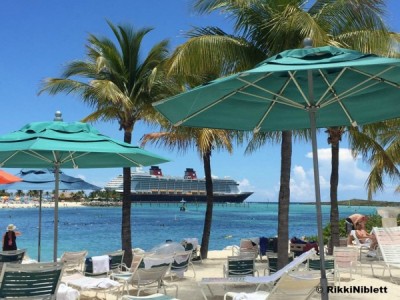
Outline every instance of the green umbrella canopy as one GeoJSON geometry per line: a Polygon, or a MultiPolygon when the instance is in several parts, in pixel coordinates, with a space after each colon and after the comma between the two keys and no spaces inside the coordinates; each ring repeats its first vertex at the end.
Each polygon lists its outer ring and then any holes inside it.
{"type": "Polygon", "coordinates": [[[60,181],[60,168],[101,168],[143,166],[167,162],[167,159],[132,145],[117,141],[99,133],[96,129],[86,123],[76,122],[69,123],[60,121],[62,113],[56,112],[57,121],[49,122],[37,122],[29,123],[19,130],[5,135],[0,136],[0,166],[11,168],[54,168],[55,183],[54,240],[53,259],[57,262],[58,224],[58,196],[60,181]]]}
{"type": "MultiPolygon", "coordinates": [[[[380,57],[351,50],[327,46],[315,48],[309,46],[302,49],[287,50],[262,62],[253,69],[215,80],[180,95],[154,103],[154,107],[159,111],[174,125],[250,131],[279,131],[311,128],[312,144],[318,236],[319,245],[323,245],[323,234],[316,129],[336,126],[364,124],[400,117],[400,60],[380,57]]],[[[324,251],[320,251],[322,299],[328,299],[326,273],[324,261],[324,251]]]]}
{"type": "Polygon", "coordinates": [[[135,146],[115,140],[99,133],[95,128],[85,123],[76,122],[70,123],[56,121],[52,122],[37,122],[29,123],[19,130],[5,135],[0,135],[0,166],[11,168],[52,168],[57,162],[61,168],[103,168],[120,167],[143,166],[167,162],[167,159],[135,146]]]}
{"type": "Polygon", "coordinates": [[[215,80],[187,92],[154,104],[155,108],[168,118],[171,123],[184,126],[244,130],[248,131],[257,130],[265,131],[288,130],[310,128],[308,113],[309,108],[316,107],[316,128],[324,128],[334,126],[364,124],[399,117],[400,113],[400,59],[385,58],[350,50],[328,46],[324,47],[288,50],[266,60],[253,69],[215,80]],[[313,98],[311,100],[308,79],[311,72],[313,80],[312,90],[313,98]]]}

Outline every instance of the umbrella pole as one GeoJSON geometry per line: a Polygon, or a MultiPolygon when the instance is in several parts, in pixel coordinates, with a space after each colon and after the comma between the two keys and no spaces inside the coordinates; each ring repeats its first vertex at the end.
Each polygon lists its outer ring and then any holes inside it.
{"type": "Polygon", "coordinates": [[[57,255],[58,235],[58,208],[59,188],[59,175],[60,167],[59,163],[55,163],[55,172],[54,170],[55,177],[55,195],[54,199],[55,203],[54,210],[54,240],[53,261],[57,263],[57,255]]]}
{"type": "Polygon", "coordinates": [[[42,215],[42,195],[43,191],[41,189],[39,192],[39,213],[38,236],[38,262],[40,262],[41,246],[41,233],[42,215]]]}
{"type": "Polygon", "coordinates": [[[325,300],[329,299],[327,289],[328,285],[326,276],[325,263],[325,259],[323,233],[322,220],[321,201],[320,188],[319,175],[318,152],[317,142],[316,127],[316,116],[315,118],[316,110],[315,106],[314,107],[309,108],[310,125],[311,129],[312,149],[313,157],[314,177],[315,191],[316,205],[317,217],[318,237],[320,264],[321,277],[320,281],[321,287],[321,299],[325,300]]]}

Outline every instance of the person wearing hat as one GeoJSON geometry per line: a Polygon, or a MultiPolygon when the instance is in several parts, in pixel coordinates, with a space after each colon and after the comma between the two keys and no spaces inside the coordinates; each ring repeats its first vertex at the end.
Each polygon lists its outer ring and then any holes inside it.
{"type": "Polygon", "coordinates": [[[16,226],[13,224],[9,224],[7,227],[7,231],[3,236],[3,248],[2,246],[3,251],[16,250],[17,250],[16,237],[21,235],[21,232],[17,231],[14,230],[16,230],[16,226]]]}

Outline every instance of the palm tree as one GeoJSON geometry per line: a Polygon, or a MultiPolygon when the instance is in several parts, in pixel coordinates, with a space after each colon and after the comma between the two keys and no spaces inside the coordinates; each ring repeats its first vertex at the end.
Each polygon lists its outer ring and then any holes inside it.
{"type": "Polygon", "coordinates": [[[366,184],[368,192],[368,199],[371,200],[374,193],[379,190],[383,190],[385,188],[383,179],[386,174],[391,181],[397,184],[396,192],[400,192],[400,172],[399,168],[400,162],[400,136],[399,132],[400,128],[400,119],[395,119],[368,125],[366,125],[360,128],[349,128],[349,142],[353,151],[353,155],[356,156],[360,153],[364,159],[371,165],[371,171],[368,177],[366,184]]]}
{"type": "MultiPolygon", "coordinates": [[[[307,37],[312,38],[315,46],[330,45],[345,47],[350,45],[354,48],[368,51],[371,45],[382,51],[387,51],[387,41],[391,38],[381,19],[383,3],[381,0],[321,0],[313,2],[310,7],[305,7],[309,3],[301,0],[194,0],[194,8],[201,13],[208,13],[219,11],[228,16],[234,23],[235,36],[226,33],[218,28],[195,28],[189,35],[190,39],[178,48],[175,54],[175,62],[173,67],[186,74],[201,74],[204,69],[210,68],[216,64],[224,64],[225,74],[241,71],[252,67],[262,60],[285,49],[302,47],[303,40],[307,37]]],[[[288,230],[287,223],[290,195],[289,190],[291,159],[281,157],[281,185],[279,200],[280,209],[278,228],[278,267],[282,267],[288,261],[287,250],[288,230]]],[[[287,133],[282,133],[282,155],[288,155],[290,151],[292,142],[291,135],[287,133]]]]}
{"type": "Polygon", "coordinates": [[[142,139],[142,145],[144,146],[147,142],[151,142],[161,146],[163,146],[171,150],[176,149],[179,151],[183,152],[187,151],[189,147],[195,147],[203,161],[205,176],[207,202],[205,218],[201,246],[201,254],[202,258],[206,259],[208,255],[209,242],[211,233],[213,206],[213,189],[211,171],[211,155],[213,150],[218,149],[226,149],[230,154],[232,151],[232,137],[230,131],[220,130],[214,130],[205,128],[201,129],[196,128],[170,127],[166,132],[152,133],[144,135],[142,139]]]}
{"type": "MultiPolygon", "coordinates": [[[[162,63],[168,55],[168,41],[164,40],[156,44],[148,51],[147,56],[142,55],[142,40],[153,30],[149,27],[136,30],[131,26],[127,25],[114,26],[111,22],[107,22],[117,41],[116,45],[111,39],[104,37],[100,38],[90,33],[87,44],[87,60],[80,60],[68,63],[63,72],[61,78],[50,78],[44,81],[41,92],[45,91],[51,94],[66,93],[71,93],[79,95],[84,103],[93,108],[93,112],[83,119],[83,121],[94,122],[99,120],[108,122],[117,121],[124,134],[124,142],[131,143],[134,126],[139,121],[150,123],[156,122],[155,111],[151,106],[152,102],[176,93],[176,86],[166,80],[166,76],[162,76],[162,63]],[[80,78],[80,81],[74,78],[80,78]]],[[[122,247],[125,251],[124,261],[129,266],[132,259],[131,222],[131,177],[130,168],[123,168],[123,177],[122,231],[121,236],[122,247]]]]}

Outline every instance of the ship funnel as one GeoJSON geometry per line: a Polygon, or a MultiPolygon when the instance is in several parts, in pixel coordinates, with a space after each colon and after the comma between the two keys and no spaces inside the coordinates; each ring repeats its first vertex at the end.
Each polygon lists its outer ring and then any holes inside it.
{"type": "Polygon", "coordinates": [[[157,166],[151,166],[149,173],[150,171],[150,175],[160,176],[160,177],[164,176],[162,174],[162,170],[157,166]]]}
{"type": "Polygon", "coordinates": [[[184,175],[184,178],[187,179],[197,179],[197,176],[195,170],[192,168],[186,168],[184,175]]]}

